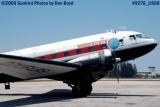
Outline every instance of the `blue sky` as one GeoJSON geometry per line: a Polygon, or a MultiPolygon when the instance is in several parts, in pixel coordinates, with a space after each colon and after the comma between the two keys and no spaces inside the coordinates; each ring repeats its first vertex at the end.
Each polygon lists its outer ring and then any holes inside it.
{"type": "MultiPolygon", "coordinates": [[[[160,6],[133,6],[132,3],[133,0],[74,0],[74,5],[72,6],[12,6],[4,6],[0,5],[0,52],[4,52],[16,49],[20,49],[48,43],[69,39],[98,33],[104,32],[108,29],[112,29],[125,26],[129,30],[133,30],[141,32],[146,35],[155,38],[159,43],[160,39],[160,6]]],[[[160,47],[158,46],[155,50],[148,54],[134,61],[138,67],[138,68],[142,70],[146,70],[148,66],[156,66],[158,71],[160,69],[159,65],[160,61],[158,58],[160,58],[160,47]]],[[[61,1],[63,0],[56,0],[61,1]]],[[[31,1],[27,0],[25,1],[31,1]]]]}

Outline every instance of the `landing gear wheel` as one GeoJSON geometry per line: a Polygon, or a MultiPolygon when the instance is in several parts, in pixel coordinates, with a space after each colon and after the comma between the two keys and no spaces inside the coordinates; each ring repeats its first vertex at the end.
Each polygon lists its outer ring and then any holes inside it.
{"type": "Polygon", "coordinates": [[[86,97],[86,96],[91,94],[92,90],[92,85],[90,84],[84,84],[86,85],[82,84],[84,85],[80,84],[82,85],[77,85],[73,86],[72,91],[73,95],[76,97],[86,97]]]}

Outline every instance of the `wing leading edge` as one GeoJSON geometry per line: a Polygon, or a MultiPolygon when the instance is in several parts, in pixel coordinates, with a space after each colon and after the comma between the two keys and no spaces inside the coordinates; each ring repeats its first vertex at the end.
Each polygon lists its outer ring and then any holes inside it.
{"type": "MultiPolygon", "coordinates": [[[[80,65],[71,63],[55,61],[44,60],[33,58],[24,57],[18,56],[14,56],[10,55],[0,54],[0,77],[4,77],[2,78],[0,78],[0,82],[4,82],[5,81],[7,77],[13,77],[10,79],[17,78],[23,80],[29,79],[42,78],[49,76],[52,76],[69,72],[76,70],[80,68],[80,65]]],[[[7,80],[9,81],[8,78],[7,80]]]]}

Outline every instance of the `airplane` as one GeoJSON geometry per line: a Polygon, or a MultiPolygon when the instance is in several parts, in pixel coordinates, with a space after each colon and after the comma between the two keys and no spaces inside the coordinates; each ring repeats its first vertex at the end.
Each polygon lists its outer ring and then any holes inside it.
{"type": "Polygon", "coordinates": [[[114,69],[116,64],[119,63],[130,60],[133,60],[148,53],[154,49],[157,45],[156,40],[152,38],[144,36],[142,33],[134,31],[111,31],[107,32],[94,35],[68,40],[34,47],[6,52],[0,54],[0,83],[5,83],[5,89],[10,89],[10,83],[19,81],[35,79],[44,78],[62,81],[72,88],[72,92],[74,96],[79,97],[84,97],[91,94],[92,90],[92,84],[105,76],[114,69]]]}

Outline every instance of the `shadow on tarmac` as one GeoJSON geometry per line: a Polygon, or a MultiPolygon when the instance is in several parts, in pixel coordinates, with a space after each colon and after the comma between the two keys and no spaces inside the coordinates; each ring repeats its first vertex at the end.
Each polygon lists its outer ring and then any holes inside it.
{"type": "Polygon", "coordinates": [[[72,94],[71,90],[63,89],[57,89],[50,91],[46,93],[40,94],[17,94],[19,93],[15,94],[0,94],[0,96],[12,96],[10,97],[14,96],[12,97],[17,96],[28,96],[30,97],[23,98],[12,100],[1,102],[0,103],[0,107],[9,107],[22,106],[34,104],[44,103],[51,102],[59,101],[63,101],[67,102],[65,101],[73,99],[75,98],[72,95],[72,94]]]}
{"type": "Polygon", "coordinates": [[[151,95],[137,94],[126,94],[112,93],[93,93],[89,96],[87,97],[90,98],[112,98],[125,97],[152,97],[157,95],[151,95]]]}
{"type": "MultiPolygon", "coordinates": [[[[1,102],[0,103],[0,107],[9,107],[22,106],[35,104],[51,102],[61,101],[62,102],[67,102],[73,100],[71,99],[75,99],[76,98],[72,96],[72,94],[71,90],[63,89],[57,89],[50,91],[46,93],[40,94],[17,94],[19,93],[15,94],[0,94],[0,96],[14,96],[12,97],[17,96],[29,96],[29,97],[18,99],[12,100],[1,102]]],[[[138,95],[123,94],[107,93],[93,93],[86,98],[115,98],[128,96],[133,97],[147,97],[156,96],[154,95],[140,95],[136,94],[138,95]]]]}

